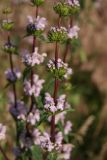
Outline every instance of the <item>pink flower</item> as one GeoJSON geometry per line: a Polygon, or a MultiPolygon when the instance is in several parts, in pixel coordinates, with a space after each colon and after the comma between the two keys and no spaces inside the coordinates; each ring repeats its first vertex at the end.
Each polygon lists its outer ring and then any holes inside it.
{"type": "Polygon", "coordinates": [[[16,80],[21,78],[21,72],[16,68],[14,68],[13,71],[11,69],[7,69],[5,72],[6,78],[8,81],[12,81],[12,82],[16,81],[16,80]]]}
{"type": "Polygon", "coordinates": [[[38,122],[40,119],[40,114],[39,110],[36,109],[35,111],[29,113],[28,117],[27,118],[27,122],[31,123],[31,125],[35,125],[37,121],[38,122]]]}
{"type": "Polygon", "coordinates": [[[44,30],[47,23],[47,22],[46,18],[38,16],[36,19],[34,19],[30,16],[27,16],[28,20],[28,22],[34,24],[35,25],[35,29],[40,30],[44,30]]]}
{"type": "Polygon", "coordinates": [[[80,0],[66,0],[67,3],[72,6],[77,5],[75,6],[80,6],[79,1],[80,0]]]}
{"type": "Polygon", "coordinates": [[[24,83],[24,91],[26,95],[30,96],[35,95],[33,96],[38,97],[40,94],[42,87],[43,89],[43,83],[46,82],[42,79],[39,79],[39,76],[35,74],[33,76],[33,84],[31,87],[31,82],[29,80],[25,80],[24,83]]]}
{"type": "Polygon", "coordinates": [[[73,38],[78,38],[78,31],[81,29],[79,27],[75,25],[74,27],[73,25],[73,27],[69,29],[68,34],[68,38],[72,39],[73,38]]]}
{"type": "Polygon", "coordinates": [[[25,52],[25,54],[23,54],[22,58],[22,62],[26,64],[24,65],[32,66],[32,67],[36,65],[37,64],[38,65],[44,62],[45,57],[47,56],[46,53],[39,54],[38,52],[38,48],[36,46],[34,53],[32,54],[27,53],[29,52],[25,52]]]}
{"type": "Polygon", "coordinates": [[[64,133],[65,135],[69,134],[69,133],[72,129],[72,123],[69,121],[67,121],[65,126],[64,129],[64,133]]]}
{"type": "Polygon", "coordinates": [[[4,126],[4,125],[0,123],[0,140],[4,140],[6,136],[6,126],[4,126]]]}

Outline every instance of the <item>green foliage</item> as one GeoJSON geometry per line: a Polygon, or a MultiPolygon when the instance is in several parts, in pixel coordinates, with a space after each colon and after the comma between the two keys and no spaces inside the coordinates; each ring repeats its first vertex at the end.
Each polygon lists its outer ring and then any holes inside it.
{"type": "Polygon", "coordinates": [[[34,160],[37,160],[35,159],[39,160],[43,160],[42,153],[42,152],[39,146],[33,146],[31,150],[32,150],[32,155],[34,160]]]}
{"type": "Polygon", "coordinates": [[[61,69],[49,69],[49,70],[52,74],[52,75],[58,79],[63,79],[64,76],[66,72],[67,71],[63,68],[59,68],[61,69]]]}
{"type": "Polygon", "coordinates": [[[38,6],[42,5],[44,2],[44,0],[31,0],[32,4],[33,2],[34,7],[35,5],[38,6]]]}
{"type": "Polygon", "coordinates": [[[48,38],[51,43],[56,42],[64,43],[62,42],[66,41],[67,37],[67,32],[65,30],[55,31],[55,32],[52,30],[48,32],[48,38]]]}
{"type": "Polygon", "coordinates": [[[58,160],[57,157],[57,153],[56,152],[52,152],[48,155],[47,160],[58,160]]]}
{"type": "Polygon", "coordinates": [[[60,2],[60,3],[57,4],[53,7],[56,13],[60,15],[58,16],[64,16],[64,17],[69,15],[69,9],[70,7],[65,3],[60,2]]]}
{"type": "Polygon", "coordinates": [[[7,22],[9,21],[5,22],[7,21],[4,22],[1,24],[2,28],[3,29],[7,31],[11,31],[12,30],[14,26],[14,22],[7,22]]]}

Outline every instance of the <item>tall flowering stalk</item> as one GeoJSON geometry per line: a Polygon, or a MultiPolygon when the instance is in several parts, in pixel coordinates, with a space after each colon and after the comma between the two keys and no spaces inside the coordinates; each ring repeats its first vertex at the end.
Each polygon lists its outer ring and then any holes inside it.
{"type": "MultiPolygon", "coordinates": [[[[59,85],[59,81],[57,77],[55,77],[54,86],[54,91],[53,95],[55,106],[57,106],[57,100],[59,85]]],[[[52,142],[55,142],[55,115],[52,115],[51,124],[51,138],[52,142]]],[[[58,64],[59,50],[59,46],[57,45],[59,45],[57,41],[55,43],[55,69],[58,69],[58,64]]],[[[61,18],[59,15],[58,22],[58,26],[57,26],[60,30],[60,24],[61,18]]]]}
{"type": "MultiPolygon", "coordinates": [[[[14,26],[14,22],[10,19],[8,17],[9,14],[11,14],[11,9],[9,8],[7,8],[3,10],[3,14],[5,15],[5,19],[2,22],[2,29],[6,31],[7,37],[7,41],[4,45],[3,50],[7,53],[8,53],[9,58],[10,68],[5,71],[6,78],[8,82],[8,85],[11,85],[13,89],[13,93],[14,99],[13,105],[12,103],[14,109],[17,110],[17,98],[16,85],[16,81],[21,78],[21,74],[19,70],[16,68],[14,68],[13,61],[13,54],[17,54],[17,48],[11,41],[11,36],[10,38],[11,33],[11,29],[12,30],[14,26]]],[[[18,131],[17,134],[16,139],[16,143],[18,146],[18,131]]],[[[16,131],[17,129],[17,122],[15,119],[16,125],[16,131]]],[[[13,117],[15,118],[14,115],[13,117]]],[[[6,157],[5,158],[6,160],[6,157]]]]}
{"type": "Polygon", "coordinates": [[[71,40],[73,37],[74,36],[76,38],[78,38],[78,36],[77,32],[79,31],[79,27],[78,26],[74,26],[73,28],[73,19],[76,14],[78,14],[80,7],[79,1],[75,0],[68,0],[66,1],[72,8],[72,5],[74,9],[73,9],[69,15],[69,27],[68,25],[69,31],[69,37],[66,43],[64,54],[63,59],[64,62],[66,62],[67,57],[69,50],[70,45],[71,47],[71,40]]]}
{"type": "MultiPolygon", "coordinates": [[[[33,39],[32,48],[32,53],[34,53],[36,45],[36,37],[37,36],[33,35],[33,39]]],[[[34,72],[32,67],[31,72],[31,87],[33,84],[33,78],[34,72]]],[[[32,99],[34,99],[32,95],[31,98],[31,104],[30,111],[32,111],[34,103],[34,100],[32,99]]],[[[39,6],[36,6],[36,11],[35,18],[39,17],[38,16],[38,14],[39,6]]],[[[32,3],[34,4],[33,0],[32,3]]]]}
{"type": "MultiPolygon", "coordinates": [[[[10,68],[5,72],[8,83],[13,87],[14,102],[10,103],[10,112],[14,119],[16,123],[17,135],[16,141],[16,145],[13,150],[14,155],[16,160],[32,160],[36,159],[41,160],[69,160],[71,156],[71,153],[73,145],[70,143],[70,139],[72,128],[72,123],[68,120],[67,122],[65,118],[68,111],[72,111],[71,105],[67,102],[67,98],[65,94],[59,95],[60,88],[60,84],[69,79],[72,74],[72,68],[68,67],[68,63],[65,63],[68,50],[67,48],[63,61],[59,56],[59,52],[60,46],[64,44],[68,44],[78,37],[79,27],[70,25],[67,28],[61,24],[64,17],[71,17],[71,15],[77,13],[79,9],[79,2],[76,0],[57,0],[53,5],[54,10],[58,16],[57,20],[57,24],[49,29],[48,33],[44,37],[44,33],[47,22],[46,18],[39,16],[39,9],[46,0],[30,0],[30,4],[36,9],[34,18],[28,14],[28,23],[26,27],[26,34],[25,38],[32,37],[32,51],[27,50],[21,54],[22,63],[24,64],[24,70],[22,76],[20,72],[17,68],[14,68],[13,61],[13,54],[17,54],[17,48],[11,41],[10,33],[14,26],[14,22],[7,18],[7,15],[11,13],[9,9],[3,11],[6,16],[6,18],[2,23],[2,28],[7,31],[8,35],[7,40],[3,48],[4,51],[9,54],[9,58],[10,68]],[[40,77],[37,73],[37,66],[41,66],[44,62],[47,55],[46,53],[39,54],[39,49],[37,46],[37,42],[38,38],[41,42],[43,39],[45,44],[46,42],[55,44],[54,59],[50,59],[47,66],[49,73],[53,77],[54,81],[53,88],[53,96],[48,91],[42,90],[44,85],[47,85],[44,79],[40,79],[40,77]],[[16,90],[16,81],[22,77],[23,94],[18,100],[16,90]]],[[[4,139],[6,130],[5,126],[1,124],[0,135],[1,133],[0,140],[4,139]]],[[[1,147],[0,146],[0,150],[4,156],[5,160],[9,160],[1,147]]]]}

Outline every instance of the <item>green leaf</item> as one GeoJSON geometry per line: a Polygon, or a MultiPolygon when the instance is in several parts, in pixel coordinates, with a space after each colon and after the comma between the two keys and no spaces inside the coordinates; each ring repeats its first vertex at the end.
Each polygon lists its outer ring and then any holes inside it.
{"type": "Polygon", "coordinates": [[[47,160],[57,160],[57,153],[56,152],[52,152],[48,155],[47,160]]]}
{"type": "Polygon", "coordinates": [[[32,156],[34,160],[43,160],[42,152],[40,147],[38,146],[33,146],[31,150],[32,150],[32,156]]]}
{"type": "Polygon", "coordinates": [[[31,67],[26,67],[24,71],[23,72],[23,80],[24,82],[25,78],[27,78],[29,75],[31,71],[31,67]]]}

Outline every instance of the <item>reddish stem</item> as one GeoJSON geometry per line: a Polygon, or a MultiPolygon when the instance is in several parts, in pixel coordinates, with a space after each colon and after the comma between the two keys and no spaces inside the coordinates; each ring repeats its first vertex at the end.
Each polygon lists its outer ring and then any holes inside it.
{"type": "Polygon", "coordinates": [[[36,6],[36,18],[37,18],[39,10],[38,6],[37,8],[36,6]]]}
{"type": "MultiPolygon", "coordinates": [[[[69,45],[69,39],[66,44],[64,55],[63,60],[63,62],[66,62],[67,57],[69,50],[70,43],[69,45]]],[[[70,17],[70,23],[69,21],[70,29],[73,25],[73,17],[70,17]]]]}
{"type": "Polygon", "coordinates": [[[60,28],[61,21],[61,17],[59,15],[58,22],[58,28],[60,28]]]}
{"type": "MultiPolygon", "coordinates": [[[[59,85],[59,82],[57,78],[55,76],[54,89],[54,94],[53,95],[55,106],[57,105],[57,97],[59,85]]],[[[54,142],[55,142],[55,115],[53,115],[51,119],[51,141],[54,142]]],[[[55,66],[56,70],[58,66],[57,67],[58,61],[58,52],[59,54],[58,48],[59,50],[58,46],[58,42],[56,42],[55,45],[55,66]]],[[[60,27],[61,22],[61,18],[59,15],[58,21],[58,25],[57,23],[59,29],[60,27]]]]}
{"type": "Polygon", "coordinates": [[[4,158],[4,160],[9,160],[9,159],[5,153],[1,146],[0,147],[0,151],[2,154],[4,158]]]}
{"type": "Polygon", "coordinates": [[[64,64],[66,62],[67,54],[68,56],[69,47],[69,43],[67,42],[65,49],[63,60],[64,64]]]}
{"type": "MultiPolygon", "coordinates": [[[[54,95],[53,95],[55,106],[57,105],[57,97],[59,85],[59,82],[57,78],[55,76],[54,89],[54,95]]],[[[55,142],[55,115],[53,115],[51,121],[51,141],[54,142],[55,142]]],[[[56,41],[55,48],[55,66],[57,69],[58,55],[58,44],[56,41]]]]}

